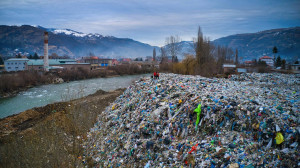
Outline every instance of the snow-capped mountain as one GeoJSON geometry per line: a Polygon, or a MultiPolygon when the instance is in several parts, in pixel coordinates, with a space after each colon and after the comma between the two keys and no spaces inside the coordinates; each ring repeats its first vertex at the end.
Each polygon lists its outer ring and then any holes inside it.
{"type": "Polygon", "coordinates": [[[93,54],[97,56],[101,56],[115,58],[119,58],[123,57],[132,58],[150,56],[152,55],[153,49],[157,47],[146,44],[126,38],[119,38],[111,36],[103,36],[100,34],[87,34],[79,32],[69,29],[64,29],[46,28],[39,26],[32,26],[28,25],[18,26],[8,26],[2,25],[0,28],[0,54],[5,55],[12,55],[15,49],[23,53],[26,52],[33,54],[35,51],[39,55],[43,55],[43,32],[48,30],[49,34],[49,55],[55,53],[61,56],[66,55],[74,57],[79,57],[86,56],[90,54],[93,54]]]}
{"type": "Polygon", "coordinates": [[[77,32],[70,29],[54,29],[56,30],[52,31],[52,33],[57,34],[61,34],[70,35],[78,37],[84,37],[88,35],[80,32],[77,32]]]}
{"type": "MultiPolygon", "coordinates": [[[[160,52],[158,47],[146,44],[126,38],[119,38],[111,36],[103,36],[100,34],[88,34],[79,32],[69,29],[64,29],[46,28],[39,26],[20,25],[10,26],[2,25],[0,28],[0,54],[6,56],[12,56],[16,49],[20,52],[33,54],[35,51],[39,55],[43,55],[43,31],[49,31],[49,55],[55,53],[61,56],[66,55],[77,57],[87,56],[91,53],[97,56],[101,56],[115,58],[120,58],[124,57],[133,58],[139,57],[152,56],[153,48],[156,48],[157,54],[158,56],[160,52]]],[[[288,28],[268,30],[255,33],[239,34],[221,38],[213,41],[212,44],[226,46],[232,48],[233,50],[238,49],[239,53],[239,58],[243,60],[249,60],[260,57],[265,54],[272,56],[272,49],[275,45],[278,49],[278,55],[288,60],[298,59],[297,58],[300,54],[300,27],[296,27],[292,28],[288,28]]],[[[185,53],[194,54],[193,42],[189,41],[182,41],[180,44],[181,52],[178,58],[183,60],[185,53]]]]}
{"type": "MultiPolygon", "coordinates": [[[[45,30],[49,32],[51,32],[55,34],[69,35],[77,37],[96,37],[100,38],[105,37],[100,34],[96,33],[94,34],[90,33],[88,34],[76,31],[69,29],[62,29],[50,28],[46,28],[39,26],[31,25],[34,27],[35,27],[45,30]]],[[[108,37],[114,37],[112,36],[105,36],[108,37]]]]}

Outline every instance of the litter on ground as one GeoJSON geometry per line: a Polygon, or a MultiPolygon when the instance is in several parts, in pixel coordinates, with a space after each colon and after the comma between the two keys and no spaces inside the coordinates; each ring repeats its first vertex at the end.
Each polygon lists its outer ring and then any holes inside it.
{"type": "Polygon", "coordinates": [[[300,167],[299,146],[300,121],[299,110],[299,93],[300,80],[299,75],[278,74],[261,74],[257,73],[233,75],[229,79],[219,78],[204,78],[206,77],[162,73],[159,80],[148,77],[142,78],[134,83],[99,116],[94,126],[87,135],[87,140],[83,143],[84,151],[83,161],[86,165],[89,159],[94,167],[210,167],[246,168],[259,167],[300,167]]]}

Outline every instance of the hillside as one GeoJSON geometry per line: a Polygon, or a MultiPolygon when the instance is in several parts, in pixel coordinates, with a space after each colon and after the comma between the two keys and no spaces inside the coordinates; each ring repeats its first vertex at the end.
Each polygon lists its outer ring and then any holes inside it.
{"type": "MultiPolygon", "coordinates": [[[[19,52],[32,54],[36,51],[39,55],[43,55],[43,31],[49,31],[49,55],[56,53],[61,56],[66,55],[73,57],[80,57],[92,54],[105,57],[118,58],[124,57],[133,58],[139,57],[152,56],[153,47],[155,48],[159,57],[159,48],[127,38],[119,38],[111,36],[104,36],[100,34],[86,34],[68,29],[61,30],[52,28],[36,27],[27,25],[19,26],[8,26],[2,25],[0,28],[0,54],[7,56],[8,55],[12,56],[19,52]]],[[[286,28],[267,30],[255,33],[240,34],[232,35],[214,40],[212,43],[216,45],[226,46],[232,48],[233,50],[238,49],[240,58],[242,60],[249,60],[256,59],[265,54],[266,55],[273,56],[272,50],[275,45],[278,49],[278,55],[290,61],[297,60],[300,54],[300,27],[296,27],[292,28],[286,28]]],[[[181,52],[178,57],[179,59],[183,59],[185,53],[193,53],[193,44],[189,41],[182,41],[180,44],[181,52]]]]}
{"type": "Polygon", "coordinates": [[[300,27],[295,27],[291,28],[286,28],[267,30],[255,33],[239,34],[229,36],[217,39],[212,42],[217,45],[227,46],[234,49],[238,49],[240,57],[244,60],[249,60],[261,56],[265,54],[271,56],[273,56],[272,50],[275,45],[278,49],[278,55],[288,60],[292,60],[297,59],[297,55],[299,58],[300,52],[300,27]]]}
{"type": "Polygon", "coordinates": [[[128,38],[118,38],[111,36],[103,36],[99,34],[86,34],[78,32],[68,29],[63,30],[53,29],[49,29],[41,27],[40,26],[36,27],[28,25],[18,26],[8,26],[2,25],[0,28],[0,54],[5,55],[11,55],[17,52],[26,52],[30,54],[36,52],[40,55],[43,55],[43,31],[49,31],[49,56],[52,53],[56,53],[59,55],[68,55],[72,57],[80,57],[85,56],[91,53],[97,56],[112,57],[118,58],[119,57],[140,57],[152,55],[152,52],[154,47],[128,38]]]}

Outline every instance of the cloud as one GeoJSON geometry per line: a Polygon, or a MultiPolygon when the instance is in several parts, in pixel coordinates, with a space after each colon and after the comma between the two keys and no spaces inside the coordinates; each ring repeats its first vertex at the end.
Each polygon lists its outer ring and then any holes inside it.
{"type": "Polygon", "coordinates": [[[49,1],[31,0],[4,0],[0,2],[0,24],[25,24],[40,25],[45,27],[68,28],[87,33],[99,33],[105,35],[111,35],[119,37],[127,37],[144,42],[161,45],[164,44],[164,38],[171,35],[179,35],[185,40],[190,40],[196,35],[198,25],[202,27],[203,33],[213,39],[232,34],[239,33],[245,33],[267,29],[300,25],[300,13],[297,5],[300,6],[299,1],[295,0],[280,1],[264,0],[243,1],[237,0],[230,1],[226,0],[203,1],[195,0],[183,1],[185,0],[120,0],[53,0],[49,1]]]}

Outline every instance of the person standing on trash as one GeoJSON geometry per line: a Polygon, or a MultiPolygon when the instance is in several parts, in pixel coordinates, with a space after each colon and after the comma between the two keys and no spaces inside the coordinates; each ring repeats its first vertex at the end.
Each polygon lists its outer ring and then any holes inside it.
{"type": "Polygon", "coordinates": [[[157,72],[156,71],[157,79],[159,79],[159,73],[157,72]]]}
{"type": "Polygon", "coordinates": [[[156,71],[154,71],[153,76],[153,77],[155,80],[157,75],[156,71]]]}

